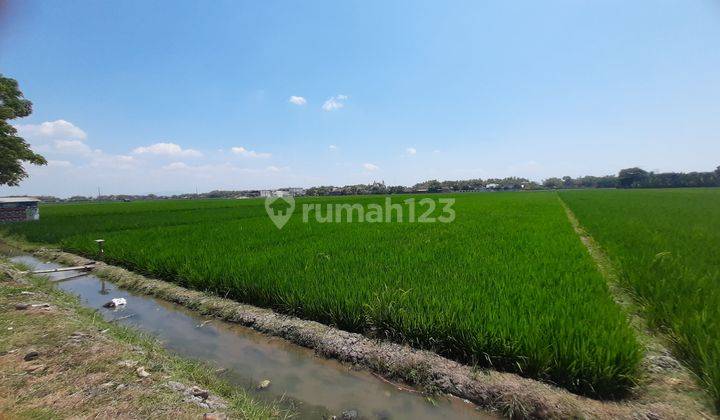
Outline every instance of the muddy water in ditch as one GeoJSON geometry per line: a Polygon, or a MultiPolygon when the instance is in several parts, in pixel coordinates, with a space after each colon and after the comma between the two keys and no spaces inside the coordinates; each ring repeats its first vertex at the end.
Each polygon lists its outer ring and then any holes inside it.
{"type": "MultiPolygon", "coordinates": [[[[431,402],[419,394],[400,389],[395,385],[382,381],[366,371],[354,370],[336,361],[317,357],[312,350],[297,346],[282,339],[263,335],[251,329],[214,319],[204,317],[181,306],[147,296],[126,291],[93,275],[78,276],[77,272],[57,272],[49,275],[59,288],[79,296],[85,306],[99,309],[104,317],[149,333],[161,340],[166,348],[182,356],[205,361],[225,370],[224,377],[247,390],[256,398],[266,400],[282,400],[281,404],[296,411],[301,418],[320,418],[338,415],[347,410],[356,410],[360,418],[376,419],[435,419],[439,418],[458,419],[497,418],[491,414],[482,412],[456,398],[438,397],[431,402]],[[125,297],[128,303],[126,307],[115,310],[103,309],[102,305],[111,299],[125,297]],[[255,389],[256,384],[265,379],[271,380],[271,386],[261,391],[255,389]]],[[[21,255],[10,258],[15,262],[37,269],[49,269],[61,267],[53,263],[45,263],[31,256],[21,255]]]]}

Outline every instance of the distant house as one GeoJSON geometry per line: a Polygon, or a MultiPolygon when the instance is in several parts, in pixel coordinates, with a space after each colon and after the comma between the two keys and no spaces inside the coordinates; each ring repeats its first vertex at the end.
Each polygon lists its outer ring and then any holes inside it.
{"type": "Polygon", "coordinates": [[[291,196],[302,196],[306,194],[306,190],[303,188],[288,188],[287,190],[291,196]]]}
{"type": "Polygon", "coordinates": [[[31,197],[0,197],[0,222],[11,222],[26,221],[39,220],[39,208],[38,204],[41,200],[31,197]]]}
{"type": "Polygon", "coordinates": [[[496,189],[500,188],[500,185],[495,183],[491,183],[484,186],[488,189],[496,189]]]}
{"type": "Polygon", "coordinates": [[[260,190],[260,197],[279,197],[298,196],[305,195],[306,191],[302,188],[281,188],[283,189],[271,190],[260,190]]]}
{"type": "Polygon", "coordinates": [[[276,197],[287,197],[292,195],[291,193],[286,190],[277,190],[273,192],[273,196],[276,197]]]}

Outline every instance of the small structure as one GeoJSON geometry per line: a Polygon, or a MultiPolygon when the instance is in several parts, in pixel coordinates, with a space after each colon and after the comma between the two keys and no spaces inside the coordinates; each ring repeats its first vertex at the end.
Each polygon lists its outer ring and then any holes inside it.
{"type": "Polygon", "coordinates": [[[274,190],[272,194],[273,197],[287,197],[292,195],[291,193],[286,190],[274,190]]]}
{"type": "Polygon", "coordinates": [[[41,200],[31,197],[0,197],[0,222],[11,222],[26,221],[39,220],[39,209],[38,204],[41,200]]]}
{"type": "Polygon", "coordinates": [[[290,195],[293,196],[303,196],[306,194],[306,190],[303,188],[288,188],[287,190],[290,195]]]}
{"type": "Polygon", "coordinates": [[[283,189],[271,190],[260,190],[259,195],[261,197],[279,197],[298,196],[305,195],[305,189],[301,188],[281,188],[283,189]]]}

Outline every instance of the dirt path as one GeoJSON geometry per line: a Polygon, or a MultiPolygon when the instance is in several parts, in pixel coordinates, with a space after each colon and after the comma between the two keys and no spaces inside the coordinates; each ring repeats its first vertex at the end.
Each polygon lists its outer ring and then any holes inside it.
{"type": "Polygon", "coordinates": [[[671,353],[669,340],[649,328],[635,300],[630,293],[619,284],[618,272],[600,246],[582,227],[577,218],[567,204],[558,195],[558,199],[565,210],[570,223],[596,264],[600,272],[606,280],[609,290],[615,301],[627,315],[630,324],[645,348],[645,354],[642,363],[642,374],[641,381],[633,391],[633,398],[639,400],[665,402],[677,407],[681,407],[689,413],[697,413],[699,417],[711,418],[712,406],[710,399],[697,382],[692,372],[678,361],[671,353]]]}
{"type": "Polygon", "coordinates": [[[105,322],[92,311],[82,308],[74,298],[51,287],[46,280],[32,279],[22,274],[9,263],[0,259],[0,418],[204,418],[269,418],[286,414],[269,405],[254,402],[242,392],[219,380],[211,369],[168,355],[156,342],[139,336],[126,328],[105,322]]]}

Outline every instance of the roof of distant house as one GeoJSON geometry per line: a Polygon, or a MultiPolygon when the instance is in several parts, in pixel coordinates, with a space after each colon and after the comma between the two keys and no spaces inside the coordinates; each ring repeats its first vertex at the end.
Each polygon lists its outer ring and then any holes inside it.
{"type": "Polygon", "coordinates": [[[13,203],[32,202],[40,202],[41,200],[34,197],[0,197],[0,203],[13,203]]]}

